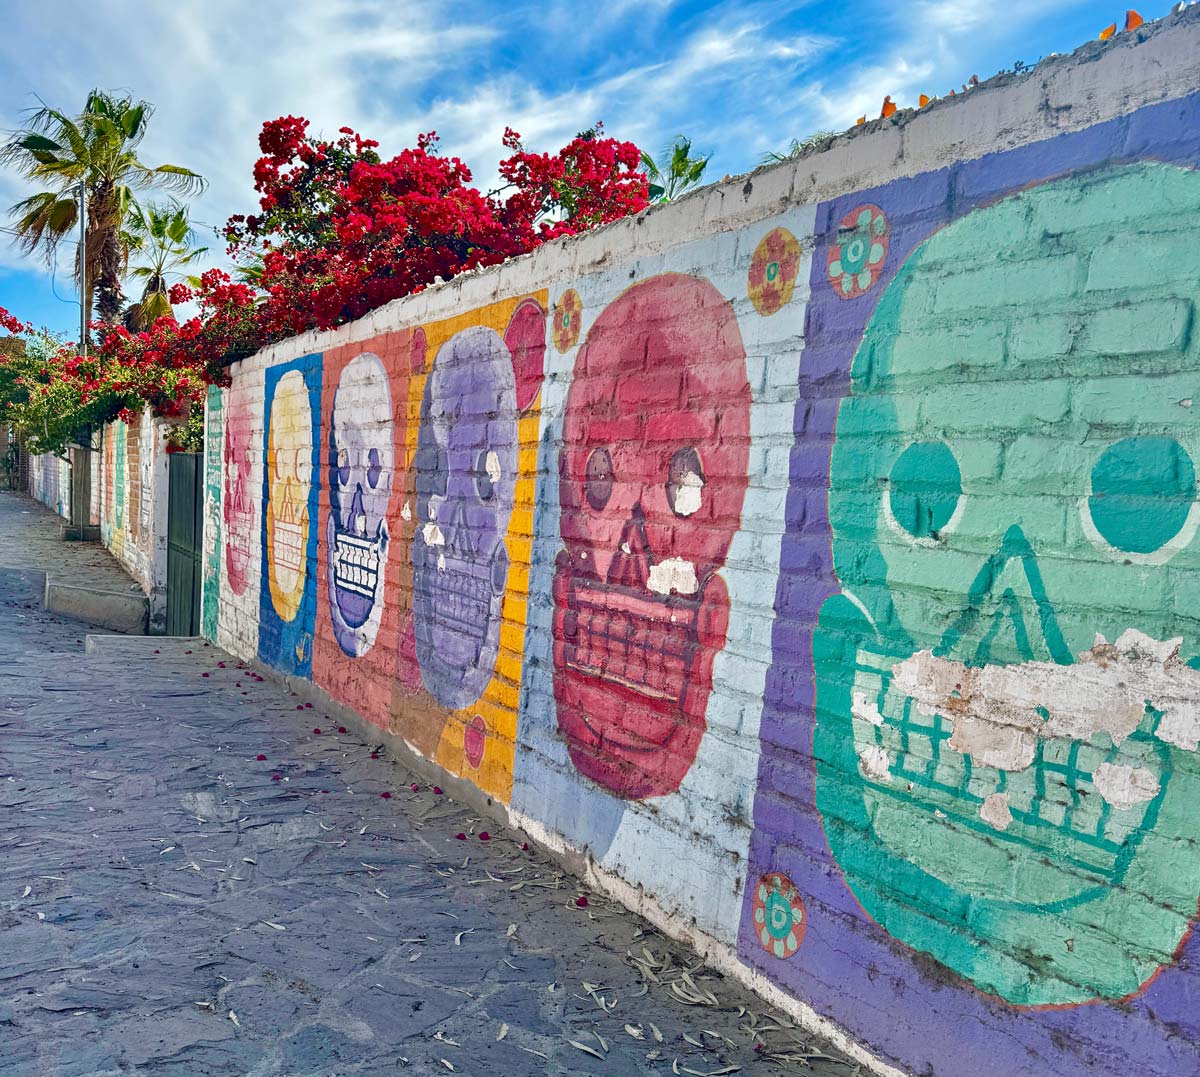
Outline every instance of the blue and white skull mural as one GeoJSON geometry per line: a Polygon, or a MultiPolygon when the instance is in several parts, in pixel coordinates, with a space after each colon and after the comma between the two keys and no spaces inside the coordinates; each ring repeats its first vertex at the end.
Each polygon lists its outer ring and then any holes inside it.
{"type": "Polygon", "coordinates": [[[329,602],[334,634],[341,649],[350,657],[360,657],[373,647],[382,617],[389,537],[386,515],[393,485],[394,459],[392,407],[387,373],[381,359],[366,351],[349,362],[343,370],[335,392],[329,436],[329,472],[330,512],[327,528],[329,602]]]}

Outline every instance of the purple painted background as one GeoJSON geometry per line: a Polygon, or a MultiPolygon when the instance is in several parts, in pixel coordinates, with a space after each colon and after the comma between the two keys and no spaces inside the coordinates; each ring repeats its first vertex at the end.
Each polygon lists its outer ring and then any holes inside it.
{"type": "Polygon", "coordinates": [[[915,1071],[1002,1077],[1019,1075],[1200,1074],[1200,938],[1193,932],[1176,966],[1164,970],[1137,999],[1122,1003],[1094,1004],[1058,1010],[1021,1010],[984,995],[881,931],[860,909],[829,852],[814,799],[812,634],[822,602],[840,589],[834,575],[827,507],[828,475],[838,404],[849,388],[851,363],[876,303],[912,250],[934,232],[964,214],[1024,187],[1088,168],[1148,159],[1194,166],[1200,163],[1200,93],[1087,129],[844,197],[818,206],[805,349],[801,358],[787,519],[776,600],[777,615],[761,730],[762,745],[749,879],[738,947],[742,958],[780,986],[852,1032],[878,1054],[915,1071]],[[845,213],[865,202],[881,206],[891,224],[890,245],[881,279],[860,299],[837,299],[826,276],[827,250],[845,213]],[[760,948],[749,914],[754,881],[770,870],[791,876],[806,904],[809,927],[798,953],[788,960],[775,959],[760,948]]]}

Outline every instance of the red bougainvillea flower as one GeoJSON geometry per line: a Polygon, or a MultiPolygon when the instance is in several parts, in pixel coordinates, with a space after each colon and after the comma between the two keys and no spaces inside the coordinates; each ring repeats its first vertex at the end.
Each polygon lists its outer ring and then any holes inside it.
{"type": "Polygon", "coordinates": [[[800,245],[791,232],[783,228],[775,228],[764,236],[755,249],[748,274],[747,285],[748,295],[759,314],[769,316],[783,308],[792,298],[800,264],[800,245]]]}
{"type": "Polygon", "coordinates": [[[487,842],[491,840],[490,832],[484,831],[479,833],[478,838],[481,842],[487,842]]]}
{"type": "Polygon", "coordinates": [[[305,709],[312,709],[313,705],[311,702],[308,702],[304,704],[305,709]]]}
{"type": "Polygon", "coordinates": [[[415,783],[410,783],[410,790],[415,793],[419,791],[419,786],[415,783]]]}
{"type": "Polygon", "coordinates": [[[465,841],[467,840],[467,836],[464,832],[460,832],[455,835],[456,840],[465,841]]]}
{"type": "Polygon", "coordinates": [[[256,761],[266,761],[268,757],[264,754],[260,753],[260,754],[256,755],[256,761]]]}
{"type": "Polygon", "coordinates": [[[312,731],[314,735],[321,735],[322,731],[319,727],[314,727],[312,731]]]}
{"type": "Polygon", "coordinates": [[[282,781],[282,775],[277,773],[272,775],[272,781],[282,781]]]}
{"type": "Polygon", "coordinates": [[[204,672],[200,675],[204,678],[208,678],[210,675],[208,672],[204,672]]]}
{"type": "Polygon", "coordinates": [[[560,297],[554,309],[552,319],[552,333],[555,346],[560,353],[568,352],[576,343],[580,335],[582,319],[582,302],[577,292],[573,289],[567,289],[560,297]]]}
{"type": "Polygon", "coordinates": [[[346,734],[348,731],[346,727],[342,726],[337,726],[337,730],[339,734],[346,734]]]}
{"type": "Polygon", "coordinates": [[[385,791],[380,794],[381,798],[385,799],[389,799],[392,797],[392,793],[389,791],[385,791]]]}
{"type": "Polygon", "coordinates": [[[432,792],[436,795],[442,795],[442,789],[436,785],[432,787],[432,792]]]}
{"type": "Polygon", "coordinates": [[[521,851],[529,851],[529,846],[528,842],[522,842],[521,847],[521,851]]]}
{"type": "Polygon", "coordinates": [[[588,899],[586,895],[581,895],[575,900],[575,905],[580,908],[587,908],[589,904],[588,899]]]}

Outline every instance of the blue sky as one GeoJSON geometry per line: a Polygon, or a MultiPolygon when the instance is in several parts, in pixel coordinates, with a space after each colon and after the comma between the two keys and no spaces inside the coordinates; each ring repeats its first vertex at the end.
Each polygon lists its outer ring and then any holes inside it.
{"type": "MultiPolygon", "coordinates": [[[[713,157],[707,179],[750,170],[764,153],[818,130],[842,130],[860,115],[876,116],[885,93],[905,107],[924,92],[938,97],[969,79],[1076,47],[1125,14],[1112,0],[897,0],[714,3],[632,0],[489,4],[464,0],[397,3],[393,0],[210,0],[165,4],[123,0],[51,0],[46,4],[11,5],[5,17],[7,44],[0,74],[0,128],[13,129],[37,98],[68,111],[78,110],[91,86],[130,91],[158,107],[141,155],[148,164],[172,161],[204,173],[211,185],[193,204],[193,219],[209,226],[255,207],[251,173],[261,121],[284,114],[304,115],[327,134],[346,124],[382,141],[381,152],[395,153],[431,127],[441,134],[443,151],[464,157],[484,187],[493,177],[505,125],[519,130],[531,148],[552,150],[599,118],[610,132],[654,151],[682,132],[713,157]]],[[[23,318],[71,333],[79,321],[69,269],[75,248],[61,250],[55,293],[47,266],[19,253],[0,231],[0,303],[23,318]]],[[[0,213],[26,192],[17,178],[0,172],[0,213]]],[[[1159,0],[1139,8],[1147,20],[1166,14],[1170,5],[1159,0]]],[[[213,239],[214,262],[221,262],[222,243],[213,239]]]]}

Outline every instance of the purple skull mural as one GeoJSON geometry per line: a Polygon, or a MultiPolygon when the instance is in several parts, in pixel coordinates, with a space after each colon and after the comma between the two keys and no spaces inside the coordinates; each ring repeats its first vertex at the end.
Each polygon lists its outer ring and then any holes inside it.
{"type": "Polygon", "coordinates": [[[490,678],[499,649],[500,617],[509,564],[505,538],[513,504],[517,454],[515,383],[510,352],[491,328],[471,327],[455,335],[439,349],[424,389],[416,459],[417,529],[413,545],[414,626],[418,661],[426,688],[442,706],[457,709],[477,701],[490,678]]]}
{"type": "Polygon", "coordinates": [[[386,515],[393,484],[393,427],[388,377],[381,359],[366,351],[346,364],[335,391],[329,437],[330,512],[327,527],[329,601],[334,634],[340,647],[349,657],[360,657],[374,645],[384,607],[384,588],[389,536],[386,515]]]}

